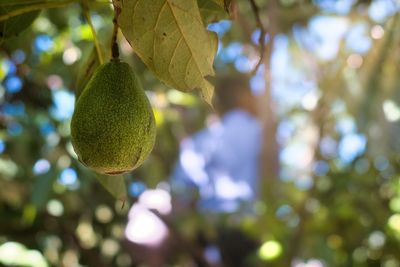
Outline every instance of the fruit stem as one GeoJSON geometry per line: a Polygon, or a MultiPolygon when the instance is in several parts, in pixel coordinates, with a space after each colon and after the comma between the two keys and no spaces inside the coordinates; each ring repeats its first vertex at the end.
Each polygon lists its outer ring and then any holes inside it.
{"type": "Polygon", "coordinates": [[[111,46],[112,56],[111,61],[118,62],[119,60],[119,49],[117,41],[118,29],[118,17],[121,11],[120,7],[118,7],[114,2],[114,9],[113,28],[113,33],[111,42],[111,46]]]}

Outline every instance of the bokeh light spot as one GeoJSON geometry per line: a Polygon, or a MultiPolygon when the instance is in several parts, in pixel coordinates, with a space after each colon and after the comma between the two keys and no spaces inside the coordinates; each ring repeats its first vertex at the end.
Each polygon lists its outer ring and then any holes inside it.
{"type": "Polygon", "coordinates": [[[74,190],[78,188],[79,186],[79,182],[77,178],[77,174],[75,170],[72,168],[65,168],[61,173],[59,177],[58,182],[63,185],[68,187],[69,189],[74,190]]]}
{"type": "Polygon", "coordinates": [[[167,191],[160,189],[155,189],[151,190],[147,190],[141,194],[139,198],[139,202],[146,207],[150,209],[155,209],[162,214],[168,214],[170,213],[172,208],[171,203],[171,195],[167,191]]]}
{"type": "Polygon", "coordinates": [[[111,239],[105,239],[102,243],[101,247],[101,251],[103,255],[110,257],[116,255],[120,248],[120,246],[115,240],[111,239]]]}
{"type": "Polygon", "coordinates": [[[146,190],[146,186],[143,182],[137,181],[136,182],[132,182],[129,186],[129,194],[134,197],[138,197],[141,194],[146,190]]]}
{"type": "Polygon", "coordinates": [[[400,234],[400,214],[398,213],[393,215],[389,218],[388,222],[388,226],[393,230],[399,234],[400,234]]]}
{"type": "Polygon", "coordinates": [[[347,64],[350,68],[357,69],[361,67],[363,63],[363,59],[361,55],[357,54],[351,54],[347,59],[347,64]]]}
{"type": "Polygon", "coordinates": [[[43,174],[49,171],[50,167],[51,166],[49,161],[45,159],[40,159],[34,164],[33,169],[33,173],[36,175],[43,174]]]}
{"type": "Polygon", "coordinates": [[[91,223],[88,220],[84,219],[79,224],[76,230],[76,234],[82,243],[83,248],[91,248],[95,246],[97,244],[98,240],[91,223]]]}
{"type": "Polygon", "coordinates": [[[239,72],[246,73],[250,72],[253,69],[257,62],[244,55],[239,55],[235,60],[234,65],[235,67],[239,72]]]}
{"type": "Polygon", "coordinates": [[[382,26],[378,25],[374,25],[371,29],[371,37],[374,39],[380,39],[382,38],[384,34],[384,30],[382,26]]]}
{"type": "Polygon", "coordinates": [[[383,232],[379,231],[374,231],[369,235],[368,242],[370,248],[375,249],[380,249],[385,244],[386,238],[383,232]]]}
{"type": "Polygon", "coordinates": [[[314,91],[311,91],[304,95],[304,96],[302,99],[302,104],[303,108],[309,111],[314,110],[318,103],[319,97],[319,96],[318,92],[314,91]]]}
{"type": "Polygon", "coordinates": [[[58,217],[62,215],[64,211],[64,207],[62,203],[60,201],[56,200],[52,199],[54,200],[50,200],[47,204],[47,212],[52,215],[58,217]]]}
{"type": "Polygon", "coordinates": [[[95,213],[96,217],[97,220],[102,223],[106,223],[110,222],[113,218],[113,214],[111,209],[108,206],[104,205],[99,205],[96,209],[95,213]]]}
{"type": "Polygon", "coordinates": [[[207,28],[211,31],[216,32],[219,38],[223,37],[223,36],[231,27],[232,22],[228,20],[222,20],[214,23],[210,23],[207,28]]]}
{"type": "Polygon", "coordinates": [[[35,250],[30,250],[21,244],[16,242],[6,242],[0,246],[0,265],[11,266],[15,266],[38,267],[48,267],[48,264],[43,256],[39,251],[35,250]]]}
{"type": "Polygon", "coordinates": [[[16,76],[12,76],[8,78],[7,78],[5,82],[4,83],[5,87],[7,92],[12,93],[16,93],[20,91],[21,91],[23,84],[22,80],[18,77],[16,76]]]}
{"type": "Polygon", "coordinates": [[[63,86],[63,82],[62,78],[58,75],[49,75],[47,78],[46,83],[47,81],[47,86],[51,89],[59,89],[63,86]]]}
{"type": "Polygon", "coordinates": [[[400,118],[400,108],[394,101],[390,100],[385,100],[383,103],[383,109],[386,119],[390,122],[395,122],[399,120],[400,118]]]}
{"type": "Polygon", "coordinates": [[[67,65],[71,65],[77,61],[81,56],[81,51],[79,48],[75,47],[71,47],[67,49],[66,49],[63,54],[63,62],[67,65]]]}
{"type": "Polygon", "coordinates": [[[280,243],[274,240],[270,240],[263,243],[261,247],[259,249],[258,254],[261,259],[267,261],[275,259],[281,255],[282,251],[282,247],[280,243]]]}
{"type": "Polygon", "coordinates": [[[26,55],[24,51],[20,49],[17,50],[16,50],[12,53],[12,57],[13,61],[17,64],[20,64],[24,62],[26,58],[26,55]]]}
{"type": "Polygon", "coordinates": [[[34,45],[35,43],[35,48],[40,52],[44,52],[50,50],[54,45],[54,43],[51,37],[47,35],[39,35],[36,39],[34,45]]]}
{"type": "Polygon", "coordinates": [[[4,141],[0,139],[0,153],[3,153],[5,151],[6,147],[6,145],[4,141]]]}
{"type": "Polygon", "coordinates": [[[63,90],[58,90],[56,91],[52,91],[53,93],[53,99],[54,105],[51,109],[50,112],[53,117],[59,120],[65,120],[71,118],[71,117],[73,113],[75,102],[75,97],[73,93],[63,90]]]}
{"type": "Polygon", "coordinates": [[[155,246],[159,244],[166,238],[168,234],[168,230],[164,223],[152,212],[148,210],[143,205],[139,204],[135,204],[129,212],[129,221],[127,226],[125,230],[125,234],[127,239],[135,243],[142,244],[150,246],[155,246]]]}
{"type": "Polygon", "coordinates": [[[346,163],[348,163],[355,159],[358,155],[362,154],[365,150],[367,142],[367,140],[365,136],[361,134],[349,134],[344,136],[340,142],[339,147],[339,153],[340,159],[346,163]]]}
{"type": "Polygon", "coordinates": [[[396,197],[390,200],[390,209],[395,212],[400,212],[400,196],[399,196],[397,197],[396,197]]]}

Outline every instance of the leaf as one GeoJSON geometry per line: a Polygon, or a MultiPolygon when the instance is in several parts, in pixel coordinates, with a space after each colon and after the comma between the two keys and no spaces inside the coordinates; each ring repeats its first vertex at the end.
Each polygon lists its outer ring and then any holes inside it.
{"type": "Polygon", "coordinates": [[[218,4],[215,0],[197,0],[201,15],[203,21],[207,24],[218,21],[223,19],[227,19],[230,17],[229,16],[228,12],[224,9],[223,5],[218,4]]]}
{"type": "Polygon", "coordinates": [[[223,8],[228,14],[229,12],[229,11],[231,4],[232,0],[208,0],[211,1],[223,8]]]}
{"type": "Polygon", "coordinates": [[[225,3],[225,1],[223,0],[210,0],[216,3],[222,7],[224,7],[225,3]]]}
{"type": "MultiPolygon", "coordinates": [[[[5,39],[16,36],[30,26],[36,18],[39,15],[40,11],[33,11],[27,13],[10,18],[4,21],[0,21],[0,42],[5,39]]],[[[29,4],[23,4],[27,0],[13,0],[13,5],[9,5],[11,1],[7,0],[0,0],[0,15],[8,14],[8,12],[29,6],[29,4]]]]}
{"type": "MultiPolygon", "coordinates": [[[[95,71],[100,65],[100,61],[97,54],[96,48],[93,46],[89,55],[84,59],[82,64],[79,69],[79,73],[76,81],[75,90],[76,99],[75,102],[76,102],[95,71]]],[[[104,49],[101,49],[103,53],[103,57],[104,55],[104,49]]]]}
{"type": "Polygon", "coordinates": [[[210,103],[213,92],[213,86],[205,77],[214,76],[214,71],[212,66],[218,42],[216,34],[206,30],[201,18],[199,10],[195,0],[133,0],[121,2],[121,13],[118,20],[119,25],[126,38],[137,54],[156,77],[169,86],[185,92],[195,89],[200,89],[205,100],[210,103]]]}
{"type": "Polygon", "coordinates": [[[100,183],[113,197],[122,201],[125,201],[127,197],[127,191],[125,181],[123,176],[122,175],[116,176],[112,176],[102,175],[96,174],[96,178],[100,183]]]}

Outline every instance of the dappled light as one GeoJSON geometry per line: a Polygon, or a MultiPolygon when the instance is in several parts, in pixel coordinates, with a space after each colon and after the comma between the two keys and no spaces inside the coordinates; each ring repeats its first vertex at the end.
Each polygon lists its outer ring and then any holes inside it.
{"type": "Polygon", "coordinates": [[[400,63],[400,2],[396,0],[319,0],[311,1],[289,0],[142,0],[122,1],[78,0],[60,1],[0,1],[0,266],[63,267],[167,267],[261,267],[266,266],[289,267],[369,266],[400,267],[400,63]],[[124,78],[121,70],[105,74],[101,82],[92,80],[100,67],[108,64],[112,68],[119,64],[132,75],[124,78]],[[86,120],[73,119],[79,108],[86,120]],[[77,107],[82,99],[92,104],[77,107]],[[131,108],[119,109],[125,100],[131,108]],[[107,92],[95,99],[97,92],[107,92]],[[85,141],[78,144],[76,140],[83,137],[85,141]],[[131,80],[125,92],[123,85],[131,80]],[[94,120],[108,123],[91,124],[94,120]],[[70,137],[79,126],[80,132],[70,137]],[[139,92],[141,100],[131,92],[139,92]]]}

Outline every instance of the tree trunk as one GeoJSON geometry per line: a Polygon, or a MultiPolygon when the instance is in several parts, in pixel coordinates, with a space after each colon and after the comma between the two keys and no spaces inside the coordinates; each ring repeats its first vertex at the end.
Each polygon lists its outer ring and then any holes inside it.
{"type": "Polygon", "coordinates": [[[264,52],[264,59],[265,71],[264,75],[265,79],[265,90],[262,95],[259,96],[259,114],[263,129],[263,142],[261,154],[260,173],[263,199],[271,199],[272,192],[276,192],[274,189],[276,182],[279,176],[279,148],[276,137],[277,129],[277,119],[274,110],[273,100],[271,94],[272,89],[271,62],[274,42],[277,31],[277,24],[276,16],[278,5],[277,0],[272,0],[269,4],[267,12],[268,13],[269,23],[267,29],[266,29],[269,35],[269,39],[264,52]]]}

